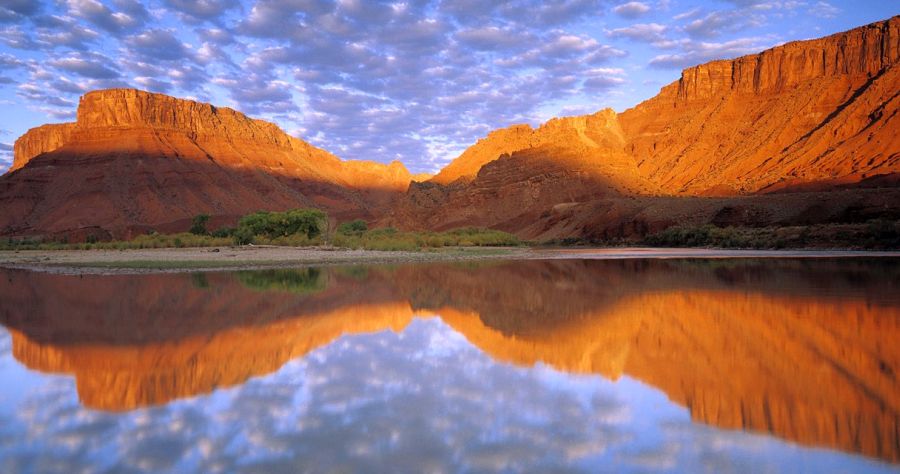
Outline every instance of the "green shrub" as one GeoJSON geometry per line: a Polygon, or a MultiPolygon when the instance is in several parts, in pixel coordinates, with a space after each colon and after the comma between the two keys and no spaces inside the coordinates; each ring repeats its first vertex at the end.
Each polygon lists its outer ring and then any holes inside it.
{"type": "Polygon", "coordinates": [[[189,231],[191,234],[200,235],[207,235],[208,233],[206,225],[210,218],[209,214],[199,214],[192,219],[192,224],[189,231]]]}
{"type": "Polygon", "coordinates": [[[361,235],[368,230],[367,223],[361,219],[357,219],[352,221],[343,223],[338,226],[337,232],[344,235],[361,235]]]}
{"type": "Polygon", "coordinates": [[[223,227],[212,232],[211,236],[218,238],[225,238],[232,237],[235,231],[235,228],[229,227],[223,227]]]}
{"type": "Polygon", "coordinates": [[[246,229],[254,235],[264,235],[272,238],[297,234],[302,234],[311,239],[321,235],[327,227],[327,214],[317,209],[296,209],[282,212],[273,212],[261,211],[242,217],[239,222],[238,229],[246,229]]]}
{"type": "Polygon", "coordinates": [[[255,235],[252,229],[248,227],[238,227],[233,233],[233,240],[234,244],[239,245],[245,245],[252,244],[254,240],[255,235]]]}

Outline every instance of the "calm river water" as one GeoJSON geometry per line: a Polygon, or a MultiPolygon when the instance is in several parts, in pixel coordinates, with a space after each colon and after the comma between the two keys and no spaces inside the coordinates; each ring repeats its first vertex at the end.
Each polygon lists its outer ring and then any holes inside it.
{"type": "Polygon", "coordinates": [[[559,260],[314,268],[216,273],[75,276],[0,269],[0,472],[596,472],[660,471],[717,472],[897,472],[900,458],[900,260],[892,259],[559,260]]]}

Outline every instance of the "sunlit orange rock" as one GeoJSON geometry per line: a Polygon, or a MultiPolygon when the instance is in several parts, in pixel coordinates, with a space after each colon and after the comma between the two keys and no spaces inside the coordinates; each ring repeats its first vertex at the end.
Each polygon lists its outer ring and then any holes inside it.
{"type": "Polygon", "coordinates": [[[847,219],[861,221],[874,217],[896,219],[900,214],[897,186],[900,181],[900,68],[900,16],[820,39],[794,42],[733,60],[715,61],[683,70],[682,77],[652,98],[620,114],[607,110],[593,115],[555,119],[534,130],[525,124],[494,131],[466,151],[428,182],[411,186],[407,198],[400,203],[390,222],[408,228],[424,225],[437,229],[463,225],[491,226],[534,240],[574,237],[605,239],[642,235],[677,223],[699,225],[712,222],[723,211],[746,208],[754,217],[743,219],[733,212],[731,225],[777,225],[847,219]],[[872,192],[861,188],[891,187],[890,199],[880,202],[884,191],[872,192]],[[881,215],[850,215],[858,209],[880,209],[881,215]],[[783,192],[775,200],[759,196],[774,192],[783,192]],[[853,189],[853,193],[822,193],[840,189],[853,189]]]}
{"type": "Polygon", "coordinates": [[[587,116],[555,118],[537,128],[517,124],[488,134],[433,177],[411,175],[402,164],[346,161],[285,133],[274,125],[222,107],[133,90],[94,91],[82,97],[76,123],[34,128],[16,142],[13,169],[0,178],[0,235],[128,237],[151,230],[186,230],[194,214],[212,214],[214,228],[257,210],[320,207],[339,220],[362,217],[374,223],[418,230],[480,225],[508,231],[529,239],[633,239],[675,224],[761,226],[864,221],[875,218],[895,220],[900,216],[900,95],[900,16],[819,39],[793,42],[736,59],[715,61],[685,69],[679,80],[662,88],[658,95],[619,114],[608,108],[587,116]]]}
{"type": "Polygon", "coordinates": [[[342,161],[331,154],[287,134],[273,124],[248,117],[228,108],[129,89],[114,89],[88,93],[80,100],[76,123],[39,127],[28,132],[16,142],[14,170],[0,178],[0,234],[58,234],[96,227],[109,235],[124,237],[149,230],[185,230],[193,216],[202,213],[212,214],[214,222],[232,222],[239,216],[259,210],[280,210],[299,207],[321,207],[340,219],[358,217],[370,219],[386,210],[394,199],[407,188],[413,177],[399,161],[389,165],[360,161],[342,161]]]}

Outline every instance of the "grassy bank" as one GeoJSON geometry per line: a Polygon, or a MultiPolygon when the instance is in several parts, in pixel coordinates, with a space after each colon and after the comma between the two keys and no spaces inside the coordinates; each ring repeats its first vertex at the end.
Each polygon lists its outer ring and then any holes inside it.
{"type": "Polygon", "coordinates": [[[645,237],[641,244],[656,247],[707,247],[737,249],[835,248],[858,249],[900,249],[900,221],[874,220],[865,223],[847,224],[829,224],[801,226],[764,227],[758,228],[736,227],[721,228],[712,225],[698,226],[675,226],[645,237]]]}
{"type": "Polygon", "coordinates": [[[522,244],[518,238],[508,233],[489,229],[471,228],[457,229],[445,232],[401,232],[392,228],[361,231],[355,234],[336,233],[333,238],[333,245],[342,248],[373,250],[408,251],[432,248],[452,247],[517,246],[522,244]]]}
{"type": "MultiPolygon", "coordinates": [[[[277,236],[253,235],[245,244],[296,247],[313,247],[369,250],[412,251],[460,246],[516,246],[522,244],[515,236],[503,232],[486,229],[458,229],[445,232],[402,232],[392,228],[367,230],[350,235],[337,232],[330,236],[320,235],[311,238],[304,234],[294,234],[277,236]]],[[[219,236],[179,233],[142,235],[126,241],[117,241],[70,243],[24,239],[20,240],[8,239],[0,242],[0,250],[117,250],[204,247],[223,247],[237,245],[233,236],[219,236]]]]}

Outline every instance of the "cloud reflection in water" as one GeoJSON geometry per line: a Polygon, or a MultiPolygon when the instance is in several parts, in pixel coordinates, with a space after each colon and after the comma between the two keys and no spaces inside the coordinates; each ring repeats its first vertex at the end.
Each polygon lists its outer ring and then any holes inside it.
{"type": "Polygon", "coordinates": [[[344,337],[282,367],[277,373],[207,395],[119,414],[94,411],[80,406],[71,378],[33,374],[14,367],[7,333],[0,338],[0,366],[39,380],[16,407],[5,403],[1,410],[0,470],[4,472],[37,471],[269,472],[346,471],[389,472],[605,471],[674,469],[692,471],[761,471],[800,466],[817,470],[838,466],[888,470],[887,466],[843,454],[816,452],[764,437],[693,424],[686,410],[670,403],[662,393],[625,376],[614,383],[601,377],[565,374],[541,365],[526,369],[493,361],[438,318],[416,319],[400,333],[387,331],[344,337]]]}

